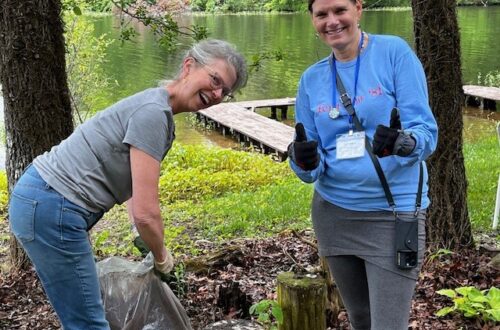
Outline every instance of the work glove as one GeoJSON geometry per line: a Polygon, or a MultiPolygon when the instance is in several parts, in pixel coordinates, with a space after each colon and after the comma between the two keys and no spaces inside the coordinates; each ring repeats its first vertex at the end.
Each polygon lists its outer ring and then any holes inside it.
{"type": "Polygon", "coordinates": [[[398,108],[393,108],[391,112],[390,127],[383,125],[378,125],[375,133],[373,137],[373,153],[379,157],[384,157],[392,155],[407,156],[414,150],[416,142],[414,138],[409,134],[403,131],[402,129],[399,112],[398,108]]]}
{"type": "Polygon", "coordinates": [[[318,166],[320,157],[317,150],[318,142],[314,140],[307,141],[306,133],[304,127],[302,123],[297,123],[295,127],[296,132],[294,141],[288,145],[288,154],[292,161],[298,165],[302,169],[308,171],[314,170],[318,166]]]}
{"type": "Polygon", "coordinates": [[[166,252],[166,256],[164,260],[162,261],[157,261],[155,258],[154,263],[154,267],[156,271],[160,273],[160,276],[167,275],[168,275],[173,268],[174,264],[174,261],[172,256],[168,250],[167,248],[166,252]]]}

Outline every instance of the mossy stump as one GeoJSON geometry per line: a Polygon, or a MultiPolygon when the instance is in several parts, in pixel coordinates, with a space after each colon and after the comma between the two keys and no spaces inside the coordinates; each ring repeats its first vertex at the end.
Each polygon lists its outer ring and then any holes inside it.
{"type": "Polygon", "coordinates": [[[279,330],[324,330],[326,327],[326,317],[325,313],[326,303],[326,283],[324,278],[318,275],[312,275],[313,277],[306,275],[300,275],[288,272],[277,275],[278,290],[278,302],[282,309],[283,313],[283,324],[279,325],[279,330]]]}

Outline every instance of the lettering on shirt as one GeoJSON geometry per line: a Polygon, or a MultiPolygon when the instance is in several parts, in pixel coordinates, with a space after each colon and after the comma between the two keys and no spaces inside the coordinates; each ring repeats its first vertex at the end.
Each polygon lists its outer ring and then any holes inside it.
{"type": "MultiPolygon", "coordinates": [[[[368,94],[373,97],[383,96],[383,91],[381,86],[380,83],[377,87],[368,89],[368,94]]],[[[316,109],[316,113],[319,114],[323,113],[327,113],[329,112],[331,108],[330,104],[326,104],[322,103],[317,105],[316,109]]],[[[353,106],[357,106],[361,104],[365,101],[365,96],[363,95],[358,95],[354,101],[353,106]]],[[[338,102],[335,108],[340,109],[340,105],[338,102]]]]}
{"type": "Polygon", "coordinates": [[[316,109],[316,113],[320,114],[321,113],[326,113],[324,112],[328,113],[330,110],[330,105],[326,104],[319,104],[316,109]]]}
{"type": "Polygon", "coordinates": [[[369,89],[368,91],[370,95],[375,97],[378,96],[382,95],[383,94],[382,89],[380,85],[379,85],[375,88],[369,89]]]}
{"type": "Polygon", "coordinates": [[[358,105],[362,103],[364,100],[364,96],[360,95],[359,97],[358,95],[354,101],[354,105],[358,105]]]}

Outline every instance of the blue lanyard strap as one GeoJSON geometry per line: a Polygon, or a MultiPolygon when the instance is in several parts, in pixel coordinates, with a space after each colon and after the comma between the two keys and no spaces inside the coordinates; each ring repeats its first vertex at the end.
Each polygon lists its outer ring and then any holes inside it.
{"type": "MultiPolygon", "coordinates": [[[[363,33],[361,30],[360,40],[358,46],[358,51],[357,55],[355,71],[354,88],[354,97],[351,99],[354,106],[357,95],[357,85],[359,76],[360,64],[360,55],[363,42],[363,33]]],[[[332,77],[332,107],[337,107],[337,97],[336,74],[337,74],[336,61],[332,51],[332,55],[331,59],[332,63],[331,67],[332,77]]],[[[352,128],[352,117],[353,116],[349,115],[349,124],[352,128]]]]}

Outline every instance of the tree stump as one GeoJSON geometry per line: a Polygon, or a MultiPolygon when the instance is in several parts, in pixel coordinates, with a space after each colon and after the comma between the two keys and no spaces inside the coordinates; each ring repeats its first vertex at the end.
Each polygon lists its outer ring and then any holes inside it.
{"type": "Polygon", "coordinates": [[[283,323],[279,327],[280,330],[324,330],[326,326],[325,310],[326,304],[326,284],[325,279],[317,275],[313,278],[306,275],[299,275],[289,272],[279,274],[277,278],[278,286],[278,302],[282,309],[283,313],[283,323]]]}

